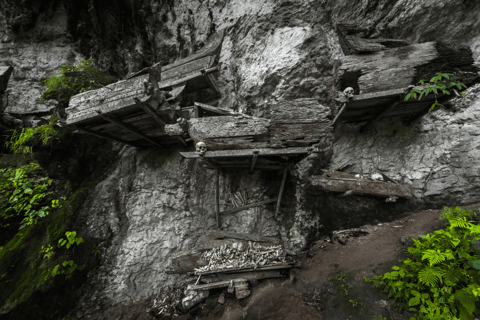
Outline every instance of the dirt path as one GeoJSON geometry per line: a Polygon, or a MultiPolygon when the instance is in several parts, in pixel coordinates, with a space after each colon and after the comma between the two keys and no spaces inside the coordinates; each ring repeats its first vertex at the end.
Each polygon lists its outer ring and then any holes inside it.
{"type": "MultiPolygon", "coordinates": [[[[402,258],[409,243],[402,243],[402,238],[426,234],[442,228],[444,222],[438,218],[443,210],[428,210],[401,217],[393,221],[372,226],[365,226],[370,233],[362,236],[341,239],[345,245],[338,242],[332,243],[323,240],[317,241],[307,254],[302,259],[302,267],[292,272],[291,279],[262,281],[258,287],[252,288],[252,294],[249,298],[240,301],[230,298],[224,305],[216,304],[208,315],[196,319],[221,320],[254,319],[311,319],[338,320],[342,319],[369,320],[378,315],[395,319],[408,319],[410,315],[397,308],[392,301],[387,301],[387,295],[379,291],[370,284],[364,282],[363,277],[371,277],[387,271],[402,258]],[[338,281],[328,280],[344,274],[346,279],[343,288],[338,281]]],[[[468,206],[471,209],[479,210],[480,204],[468,206]]],[[[212,292],[212,302],[216,295],[212,292]]]]}

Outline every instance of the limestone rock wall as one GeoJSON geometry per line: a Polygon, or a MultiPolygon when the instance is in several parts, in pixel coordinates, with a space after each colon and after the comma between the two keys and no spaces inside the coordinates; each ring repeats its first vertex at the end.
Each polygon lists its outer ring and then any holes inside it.
{"type": "MultiPolygon", "coordinates": [[[[143,0],[139,1],[109,0],[27,1],[23,7],[11,1],[0,0],[0,63],[14,66],[15,70],[8,86],[10,111],[30,111],[49,107],[35,104],[43,89],[39,81],[62,64],[71,64],[93,56],[101,69],[120,78],[154,62],[170,63],[198,50],[214,31],[227,28],[220,58],[218,81],[222,95],[222,107],[261,117],[275,101],[314,98],[324,105],[332,106],[333,65],[336,58],[342,55],[334,27],[337,22],[349,21],[367,29],[364,35],[406,39],[412,42],[439,40],[454,41],[471,47],[476,61],[480,61],[479,2],[464,0],[366,0],[294,0],[242,1],[238,0],[174,1],[143,0]]],[[[310,156],[288,175],[279,224],[273,219],[273,206],[221,217],[223,230],[281,237],[288,248],[299,250],[330,230],[352,226],[429,206],[455,205],[478,201],[478,165],[477,155],[480,100],[477,87],[470,89],[466,99],[453,102],[454,108],[431,113],[408,128],[398,122],[384,121],[375,135],[358,135],[357,127],[338,126],[333,141],[322,141],[325,157],[321,159],[310,156]],[[310,175],[321,173],[321,169],[346,161],[351,171],[366,173],[381,171],[411,188],[414,198],[410,202],[386,205],[370,198],[337,198],[330,195],[310,196],[304,190],[310,175]]],[[[166,274],[173,256],[192,248],[200,235],[215,226],[213,174],[193,161],[182,160],[177,151],[139,151],[129,147],[117,146],[120,150],[104,179],[91,193],[79,215],[77,226],[83,237],[99,238],[104,264],[82,289],[84,297],[72,314],[80,319],[116,303],[142,299],[184,278],[166,274]]],[[[258,189],[273,198],[277,193],[281,177],[258,172],[250,175],[232,171],[221,176],[221,195],[241,189],[258,189]]]]}

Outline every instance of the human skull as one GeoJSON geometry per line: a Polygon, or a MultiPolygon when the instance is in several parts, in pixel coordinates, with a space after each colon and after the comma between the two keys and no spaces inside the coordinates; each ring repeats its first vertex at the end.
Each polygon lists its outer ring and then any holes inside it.
{"type": "Polygon", "coordinates": [[[352,98],[354,95],[354,89],[351,87],[347,87],[343,92],[346,97],[348,98],[352,98]]]}
{"type": "Polygon", "coordinates": [[[196,152],[200,154],[204,155],[207,150],[207,147],[205,143],[203,142],[198,142],[196,145],[196,152]]]}

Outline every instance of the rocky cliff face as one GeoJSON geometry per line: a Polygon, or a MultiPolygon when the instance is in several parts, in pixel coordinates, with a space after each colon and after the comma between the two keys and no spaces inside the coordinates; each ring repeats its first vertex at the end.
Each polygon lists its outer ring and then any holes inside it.
{"type": "MultiPolygon", "coordinates": [[[[0,0],[0,65],[13,65],[15,70],[8,87],[8,109],[11,113],[49,109],[34,102],[44,90],[39,81],[62,64],[71,64],[92,56],[102,69],[120,78],[156,62],[167,64],[197,51],[214,31],[225,28],[227,32],[222,47],[218,82],[222,93],[221,106],[256,116],[264,116],[274,101],[314,98],[324,105],[332,106],[333,67],[335,59],[342,55],[334,27],[337,22],[351,22],[365,28],[364,37],[386,37],[404,39],[413,43],[434,40],[441,40],[469,46],[478,64],[480,60],[479,2],[464,0],[396,0],[245,1],[227,0],[132,1],[122,0],[44,1],[36,0],[20,2],[0,0]]],[[[291,249],[299,250],[330,230],[360,225],[374,219],[387,219],[395,214],[425,208],[479,202],[478,132],[480,111],[479,86],[469,89],[466,99],[454,101],[451,108],[428,114],[410,127],[391,120],[381,122],[377,134],[359,135],[356,126],[342,125],[336,128],[334,141],[325,150],[332,156],[330,163],[310,157],[304,161],[288,176],[279,223],[273,218],[273,206],[220,217],[222,230],[279,237],[291,249]],[[303,191],[311,174],[344,162],[351,172],[367,174],[380,171],[411,189],[414,199],[400,204],[381,204],[376,199],[321,197],[308,195],[303,191]]],[[[117,146],[118,158],[109,168],[105,179],[94,188],[79,214],[77,225],[83,236],[101,241],[103,265],[82,289],[84,296],[73,315],[81,318],[117,303],[145,298],[184,279],[164,273],[171,268],[172,256],[193,248],[201,233],[215,227],[213,174],[193,161],[182,160],[177,151],[140,151],[129,147],[117,146]]],[[[248,175],[237,172],[224,172],[220,180],[222,199],[229,192],[245,189],[260,191],[275,198],[281,177],[258,172],[248,175]]]]}

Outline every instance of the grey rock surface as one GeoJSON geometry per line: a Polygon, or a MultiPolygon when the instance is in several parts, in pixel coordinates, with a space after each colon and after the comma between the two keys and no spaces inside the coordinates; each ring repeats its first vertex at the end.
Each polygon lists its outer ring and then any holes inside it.
{"type": "MultiPolygon", "coordinates": [[[[9,82],[8,108],[9,112],[24,113],[49,110],[50,106],[35,104],[45,88],[39,82],[62,64],[71,64],[93,56],[100,68],[120,77],[156,62],[169,63],[198,50],[215,30],[228,28],[220,56],[218,82],[222,94],[221,107],[260,117],[265,116],[269,107],[279,101],[308,98],[333,108],[332,94],[334,60],[342,55],[334,28],[336,23],[347,20],[368,29],[362,36],[406,39],[411,42],[442,40],[470,46],[476,60],[480,63],[480,2],[456,0],[377,0],[263,1],[249,0],[201,1],[181,0],[173,2],[137,1],[129,8],[123,8],[124,2],[118,1],[108,11],[92,0],[76,7],[72,1],[38,8],[26,8],[21,15],[16,3],[0,0],[0,65],[7,63],[16,68],[9,82]],[[121,12],[133,12],[128,17],[121,12]],[[103,22],[94,16],[104,16],[103,22]]],[[[288,249],[299,250],[330,230],[360,226],[374,219],[384,220],[390,216],[428,206],[434,207],[472,203],[480,201],[480,136],[480,85],[467,90],[467,97],[452,102],[452,107],[430,113],[409,127],[394,119],[381,121],[375,134],[359,135],[357,126],[343,125],[336,128],[334,137],[320,142],[320,147],[327,156],[322,160],[311,155],[299,164],[287,178],[279,220],[275,222],[273,205],[221,216],[222,230],[281,238],[288,249]],[[409,188],[415,197],[409,203],[381,204],[375,199],[354,197],[310,196],[303,192],[311,174],[320,174],[322,169],[346,162],[349,171],[368,175],[380,172],[409,188]]],[[[143,151],[117,145],[120,151],[102,181],[92,190],[79,215],[76,226],[85,238],[94,238],[100,242],[103,264],[81,289],[84,294],[77,309],[82,318],[117,303],[143,299],[166,288],[184,283],[185,276],[167,274],[173,257],[194,248],[197,240],[206,230],[215,229],[214,198],[214,173],[203,168],[193,160],[183,160],[176,149],[170,152],[151,150],[143,151]]],[[[255,171],[253,175],[233,171],[221,173],[221,200],[229,192],[240,190],[260,190],[273,199],[277,194],[281,176],[255,171]]]]}

